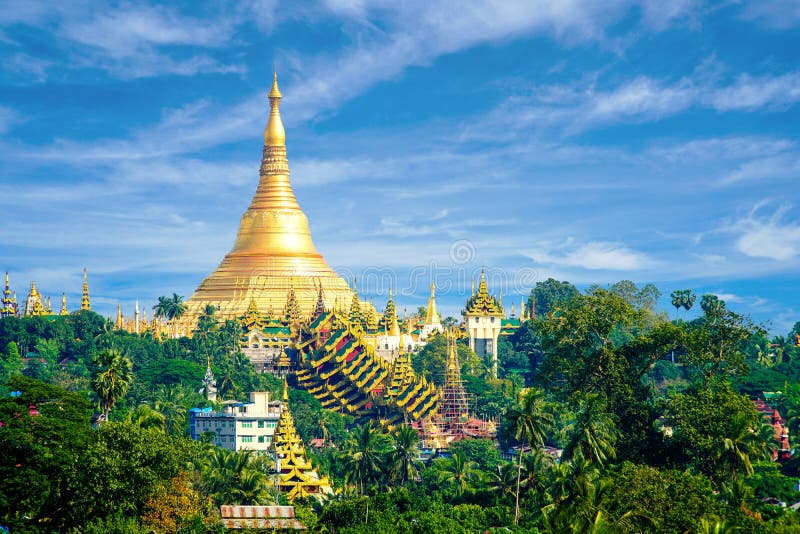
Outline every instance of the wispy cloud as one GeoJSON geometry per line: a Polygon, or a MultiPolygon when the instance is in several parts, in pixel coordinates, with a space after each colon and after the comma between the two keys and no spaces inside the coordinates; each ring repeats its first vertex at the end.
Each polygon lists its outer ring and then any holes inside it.
{"type": "Polygon", "coordinates": [[[476,138],[511,139],[520,130],[556,131],[568,135],[619,123],[637,124],[654,122],[686,112],[694,108],[702,108],[725,112],[779,111],[800,102],[800,73],[794,72],[780,75],[753,77],[746,74],[727,84],[685,77],[673,82],[665,81],[646,76],[639,76],[608,89],[598,89],[596,80],[592,78],[562,85],[533,86],[528,96],[513,96],[501,104],[482,122],[471,127],[465,135],[476,138]]]}
{"type": "Polygon", "coordinates": [[[783,30],[791,28],[800,24],[800,1],[796,0],[758,0],[745,3],[741,13],[743,18],[760,22],[772,28],[783,30]]]}
{"type": "Polygon", "coordinates": [[[736,243],[737,249],[744,255],[756,258],[766,258],[777,261],[785,261],[792,260],[800,256],[800,224],[796,221],[787,221],[786,216],[789,211],[789,206],[784,206],[774,210],[772,214],[765,216],[760,214],[771,206],[766,203],[759,203],[744,219],[736,223],[732,230],[739,233],[736,243]]]}
{"type": "Polygon", "coordinates": [[[588,270],[635,271],[642,269],[651,264],[652,260],[645,254],[637,252],[620,243],[594,241],[578,244],[572,238],[562,243],[553,244],[539,248],[529,248],[521,251],[524,255],[530,257],[535,263],[559,267],[577,267],[588,270]]]}

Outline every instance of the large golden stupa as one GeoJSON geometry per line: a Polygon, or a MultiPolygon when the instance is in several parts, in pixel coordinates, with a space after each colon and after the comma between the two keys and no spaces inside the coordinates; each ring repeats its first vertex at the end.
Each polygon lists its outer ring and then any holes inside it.
{"type": "Polygon", "coordinates": [[[286,156],[285,133],[279,110],[281,96],[275,76],[268,96],[271,108],[265,132],[259,184],[251,204],[242,217],[236,240],[232,249],[223,259],[218,268],[204,280],[188,300],[186,312],[179,322],[179,329],[188,334],[207,304],[216,307],[218,318],[231,319],[244,315],[253,299],[262,314],[282,315],[289,291],[293,290],[301,311],[306,316],[311,314],[317,302],[320,284],[326,307],[348,306],[352,299],[352,292],[346,281],[331,268],[317,251],[312,240],[307,219],[296,199],[290,183],[288,161],[286,156]]]}

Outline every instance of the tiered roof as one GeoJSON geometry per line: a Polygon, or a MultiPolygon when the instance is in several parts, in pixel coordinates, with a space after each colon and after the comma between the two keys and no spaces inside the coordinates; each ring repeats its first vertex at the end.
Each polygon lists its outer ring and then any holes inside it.
{"type": "Polygon", "coordinates": [[[470,297],[467,303],[465,315],[470,316],[491,316],[504,317],[504,312],[501,303],[493,296],[489,294],[484,272],[482,271],[478,292],[470,297]]]}
{"type": "Polygon", "coordinates": [[[83,274],[83,282],[81,304],[81,310],[90,311],[91,307],[89,293],[88,281],[87,276],[87,271],[84,267],[83,274]]]}
{"type": "Polygon", "coordinates": [[[9,277],[8,272],[6,272],[5,281],[5,287],[3,292],[2,307],[0,310],[0,317],[17,316],[17,306],[16,295],[12,293],[9,283],[9,277]]]}
{"type": "Polygon", "coordinates": [[[258,309],[257,304],[254,298],[252,297],[247,311],[244,316],[240,320],[240,322],[245,331],[249,333],[254,330],[263,330],[266,326],[266,322],[258,309]]]}
{"type": "Polygon", "coordinates": [[[448,345],[445,384],[442,390],[441,396],[442,400],[440,407],[440,413],[443,419],[449,422],[468,418],[468,398],[461,379],[461,368],[457,352],[456,335],[452,330],[448,330],[446,334],[448,345]]]}
{"type": "Polygon", "coordinates": [[[293,287],[290,287],[289,291],[288,291],[286,303],[284,309],[284,321],[288,324],[299,322],[302,318],[302,313],[293,287]]]}
{"type": "Polygon", "coordinates": [[[312,495],[328,494],[333,492],[332,485],[328,477],[321,477],[306,454],[304,444],[296,430],[288,403],[288,387],[284,379],[283,408],[273,438],[273,445],[276,456],[276,467],[279,490],[286,493],[287,498],[291,501],[298,497],[304,497],[312,495]]]}
{"type": "Polygon", "coordinates": [[[297,374],[299,384],[317,398],[326,409],[341,409],[358,417],[372,414],[373,403],[379,402],[386,415],[380,419],[381,424],[389,428],[408,417],[413,420],[418,420],[431,416],[436,412],[439,398],[434,386],[421,377],[413,373],[407,355],[401,355],[398,363],[389,363],[375,354],[374,349],[363,341],[361,333],[348,324],[341,326],[342,320],[335,312],[327,312],[307,326],[302,343],[298,344],[300,369],[297,374]]]}

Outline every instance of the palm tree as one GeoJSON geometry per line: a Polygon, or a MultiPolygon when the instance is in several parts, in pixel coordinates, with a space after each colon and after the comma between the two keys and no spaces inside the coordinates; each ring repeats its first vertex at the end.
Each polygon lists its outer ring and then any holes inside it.
{"type": "Polygon", "coordinates": [[[179,319],[185,312],[187,308],[186,304],[183,301],[183,297],[174,292],[172,297],[161,296],[158,298],[158,302],[153,308],[155,314],[157,318],[165,319],[169,322],[179,319]]]}
{"type": "Polygon", "coordinates": [[[379,433],[372,420],[365,424],[357,427],[351,435],[347,448],[349,464],[348,478],[357,480],[360,495],[364,495],[364,486],[375,480],[380,470],[381,458],[379,433]]]}
{"type": "Polygon", "coordinates": [[[420,440],[418,432],[410,426],[403,425],[398,431],[394,437],[392,456],[392,479],[401,485],[405,485],[408,481],[417,477],[418,473],[418,464],[417,457],[420,440]]]}
{"type": "Polygon", "coordinates": [[[524,449],[529,445],[531,449],[542,447],[548,431],[552,428],[554,419],[547,407],[542,390],[533,388],[522,394],[519,405],[507,412],[506,418],[509,422],[515,438],[521,443],[518,460],[517,486],[515,500],[515,525],[518,524],[519,514],[519,498],[522,467],[522,458],[524,449]]]}
{"type": "Polygon", "coordinates": [[[733,415],[727,438],[723,439],[720,454],[722,463],[730,469],[730,475],[732,480],[736,478],[738,469],[741,468],[746,476],[751,476],[753,472],[752,461],[765,457],[766,445],[762,439],[751,427],[750,422],[746,414],[738,413],[733,415]]]}
{"type": "Polygon", "coordinates": [[[177,385],[161,385],[155,395],[154,408],[165,416],[165,430],[171,435],[182,434],[187,409],[185,404],[186,398],[186,392],[177,385]]]}
{"type": "Polygon", "coordinates": [[[165,429],[165,415],[145,404],[144,404],[137,407],[135,411],[128,413],[127,422],[142,429],[147,429],[157,431],[163,433],[165,429]]]}
{"type": "Polygon", "coordinates": [[[269,484],[267,475],[257,468],[257,461],[253,456],[252,451],[234,451],[218,448],[214,448],[213,452],[209,455],[197,466],[201,472],[205,492],[212,496],[216,504],[256,504],[266,502],[269,496],[268,488],[269,484]]]}
{"type": "Polygon", "coordinates": [[[455,487],[456,495],[460,496],[471,490],[480,477],[480,473],[475,462],[467,459],[466,455],[462,450],[457,450],[443,467],[440,472],[439,476],[440,482],[455,487]]]}
{"type": "Polygon", "coordinates": [[[116,402],[126,394],[132,378],[132,363],[122,352],[114,348],[109,348],[99,352],[94,360],[98,370],[92,383],[93,388],[99,399],[99,406],[107,420],[111,409],[116,402]]]}
{"type": "Polygon", "coordinates": [[[618,433],[611,414],[605,411],[605,401],[594,393],[581,402],[581,408],[574,422],[566,426],[563,430],[564,435],[568,437],[568,442],[562,453],[562,459],[570,460],[576,457],[581,457],[597,464],[602,469],[608,461],[616,458],[615,445],[618,433]]]}
{"type": "Polygon", "coordinates": [[[683,290],[675,290],[670,294],[672,306],[676,308],[676,320],[677,318],[678,310],[683,306],[684,300],[683,296],[684,292],[683,290]]]}
{"type": "Polygon", "coordinates": [[[499,502],[499,497],[509,496],[510,497],[515,497],[515,492],[517,473],[517,466],[512,463],[505,463],[498,467],[497,473],[491,472],[488,476],[488,489],[490,489],[495,497],[495,504],[499,502]]]}

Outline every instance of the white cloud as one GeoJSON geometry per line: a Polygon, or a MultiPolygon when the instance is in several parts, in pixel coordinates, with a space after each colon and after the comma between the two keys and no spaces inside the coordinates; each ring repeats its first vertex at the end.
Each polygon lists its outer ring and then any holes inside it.
{"type": "Polygon", "coordinates": [[[633,271],[642,269],[652,263],[651,259],[646,255],[632,250],[624,245],[618,243],[599,241],[592,241],[576,246],[571,239],[566,242],[558,245],[540,248],[526,249],[520,252],[530,258],[536,263],[566,267],[578,267],[583,269],[592,270],[633,271]]]}
{"type": "Polygon", "coordinates": [[[785,207],[777,210],[773,215],[767,218],[759,217],[757,211],[766,205],[762,203],[753,210],[746,219],[739,222],[733,229],[739,233],[736,243],[737,249],[744,255],[756,258],[765,258],[777,261],[788,261],[797,258],[800,253],[800,224],[791,221],[787,222],[783,221],[784,216],[788,208],[785,207]]]}
{"type": "Polygon", "coordinates": [[[8,107],[0,106],[0,135],[7,133],[12,127],[14,125],[20,122],[22,119],[21,115],[16,111],[8,107]]]}
{"type": "Polygon", "coordinates": [[[101,49],[111,58],[122,58],[136,55],[144,49],[166,45],[189,45],[207,47],[216,47],[228,41],[232,35],[233,28],[229,20],[221,19],[202,20],[186,17],[166,7],[124,5],[119,8],[104,10],[89,20],[72,19],[65,22],[62,26],[60,32],[63,36],[76,42],[101,49]]]}
{"type": "Polygon", "coordinates": [[[742,11],[742,17],[749,20],[755,20],[775,29],[788,29],[800,24],[800,0],[753,0],[755,1],[746,2],[742,11]]]}
{"type": "Polygon", "coordinates": [[[719,182],[723,185],[740,183],[740,182],[763,181],[780,178],[797,180],[800,176],[800,155],[793,153],[771,157],[757,158],[752,160],[746,161],[724,176],[719,182]]]}
{"type": "Polygon", "coordinates": [[[721,111],[741,110],[750,111],[763,108],[770,109],[781,109],[800,101],[800,73],[795,72],[776,76],[769,76],[753,77],[747,74],[740,75],[733,84],[710,91],[705,98],[709,106],[721,111]]]}

